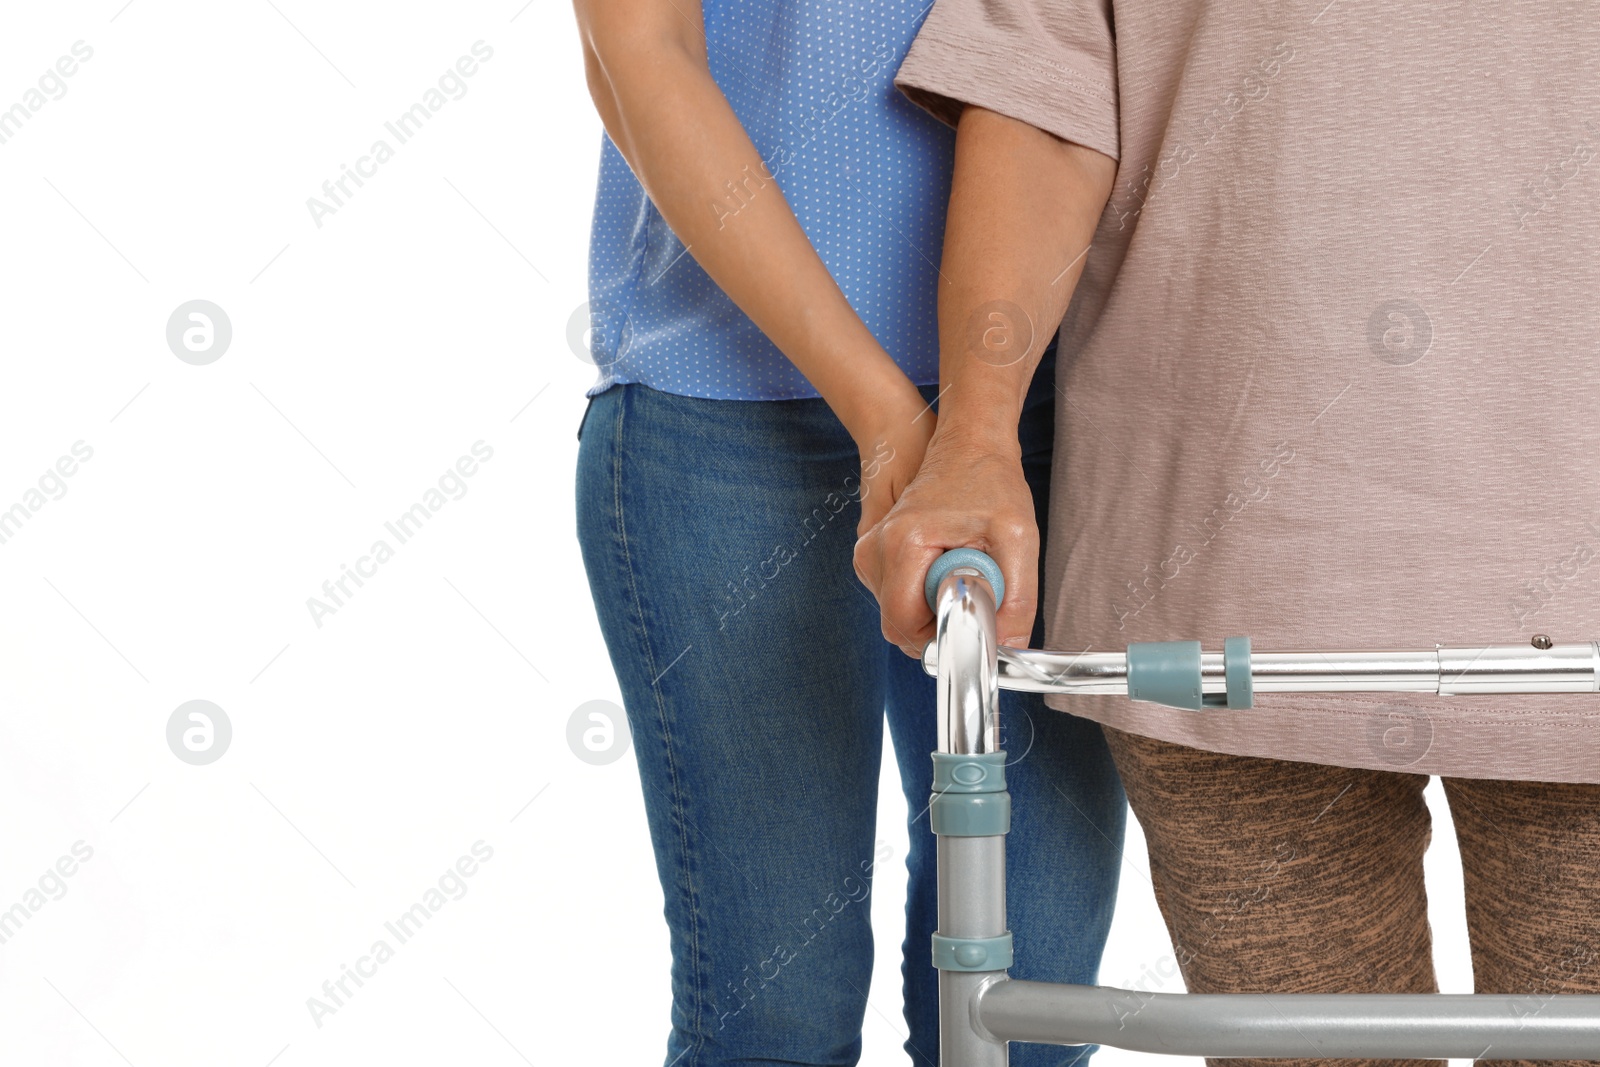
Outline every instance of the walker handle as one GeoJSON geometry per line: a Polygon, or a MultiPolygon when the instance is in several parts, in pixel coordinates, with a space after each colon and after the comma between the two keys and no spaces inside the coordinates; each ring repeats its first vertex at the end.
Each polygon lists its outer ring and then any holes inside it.
{"type": "Polygon", "coordinates": [[[988,582],[994,594],[996,609],[1002,604],[1005,588],[1004,578],[999,566],[994,559],[982,551],[972,548],[957,548],[944,552],[930,567],[925,580],[925,595],[930,609],[936,611],[938,590],[945,577],[958,568],[974,569],[988,582]]]}

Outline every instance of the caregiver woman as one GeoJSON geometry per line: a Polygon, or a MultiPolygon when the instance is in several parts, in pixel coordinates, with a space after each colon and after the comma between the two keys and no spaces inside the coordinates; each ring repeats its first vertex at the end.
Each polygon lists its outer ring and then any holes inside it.
{"type": "MultiPolygon", "coordinates": [[[[925,0],[575,0],[590,90],[605,127],[590,254],[591,351],[600,371],[580,433],[576,512],[586,571],[630,722],[670,932],[673,1002],[666,1061],[681,1067],[737,1063],[854,1064],[859,1057],[873,954],[868,893],[876,869],[893,855],[874,833],[885,714],[910,810],[909,894],[904,957],[906,1048],[916,1065],[937,1063],[933,841],[925,819],[935,735],[934,684],[894,646],[915,647],[919,633],[882,641],[878,608],[852,572],[855,536],[883,516],[916,471],[935,425],[937,268],[954,142],[950,131],[903,100],[890,83],[924,10],[925,0]]],[[[1036,697],[1006,696],[1017,819],[1010,838],[1011,876],[1034,887],[1015,896],[1011,914],[1022,978],[1093,981],[1113,904],[1126,805],[1098,725],[1046,711],[1036,697]]],[[[1023,525],[1044,524],[1054,414],[1048,375],[1021,413],[1015,436],[1037,507],[1023,525]]],[[[1031,580],[1007,599],[1001,634],[1036,641],[1031,580]]],[[[1013,1053],[1022,1066],[1087,1054],[1035,1047],[1013,1053]]]]}

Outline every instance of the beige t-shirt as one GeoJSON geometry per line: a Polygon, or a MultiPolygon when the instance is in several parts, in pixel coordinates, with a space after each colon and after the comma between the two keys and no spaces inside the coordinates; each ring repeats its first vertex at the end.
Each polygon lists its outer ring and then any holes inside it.
{"type": "MultiPolygon", "coordinates": [[[[937,0],[896,81],[912,98],[949,122],[968,101],[1116,157],[1119,171],[1061,333],[1056,458],[1043,606],[1049,648],[1115,650],[1135,641],[1198,639],[1217,652],[1228,635],[1250,635],[1256,651],[1404,649],[1522,643],[1543,632],[1560,644],[1600,639],[1600,8],[1580,1],[1381,5],[1357,0],[1150,3],[1141,0],[937,0]]],[[[1184,711],[1116,696],[1050,697],[1051,706],[1127,730],[1204,749],[1339,765],[1474,777],[1600,782],[1600,695],[1479,696],[1258,694],[1253,710],[1184,711]]]]}

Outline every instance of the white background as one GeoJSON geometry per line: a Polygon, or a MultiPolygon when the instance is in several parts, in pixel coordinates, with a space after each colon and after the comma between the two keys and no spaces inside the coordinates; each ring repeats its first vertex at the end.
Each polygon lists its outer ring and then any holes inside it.
{"type": "MultiPolygon", "coordinates": [[[[0,109],[12,106],[79,40],[94,54],[0,149],[3,386],[0,390],[0,509],[44,500],[0,546],[0,663],[0,907],[44,901],[0,946],[0,1063],[82,1065],[660,1063],[667,1023],[667,940],[632,757],[593,767],[568,749],[567,720],[581,703],[618,698],[580,567],[573,520],[574,435],[593,372],[569,343],[569,322],[585,300],[586,243],[600,132],[584,86],[570,9],[557,0],[319,5],[300,0],[111,0],[8,6],[0,36],[0,109]],[[407,110],[480,39],[494,54],[396,155],[317,226],[306,204],[407,110]],[[413,538],[318,624],[306,605],[407,511],[478,441],[494,452],[413,538]],[[360,957],[478,841],[493,853],[412,939],[317,1025],[307,1002],[360,957]],[[232,345],[209,366],[180,362],[165,340],[168,316],[194,298],[216,302],[232,322],[232,345]],[[168,749],[167,721],[181,703],[199,698],[223,708],[234,736],[217,762],[193,767],[168,749]],[[80,441],[93,456],[37,498],[27,494],[80,441]],[[79,841],[93,856],[57,882],[46,875],[79,841]]],[[[1121,902],[1102,980],[1127,984],[1169,953],[1136,827],[1129,836],[1121,902]]],[[[872,906],[883,964],[870,992],[865,1063],[902,1063],[896,966],[901,878],[881,877],[872,906]]],[[[1444,990],[1470,990],[1454,843],[1435,782],[1432,906],[1444,990]]],[[[886,777],[880,821],[897,861],[905,855],[900,791],[886,777]]],[[[1145,1059],[1107,1049],[1101,1067],[1145,1059]]]]}

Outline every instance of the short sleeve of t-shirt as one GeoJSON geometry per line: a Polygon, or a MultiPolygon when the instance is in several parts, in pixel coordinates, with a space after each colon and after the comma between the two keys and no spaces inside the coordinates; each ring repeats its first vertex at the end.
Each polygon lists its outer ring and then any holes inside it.
{"type": "Polygon", "coordinates": [[[899,70],[894,82],[911,100],[953,126],[965,104],[975,104],[1119,159],[1119,132],[1115,41],[1109,0],[937,0],[899,70]]]}

